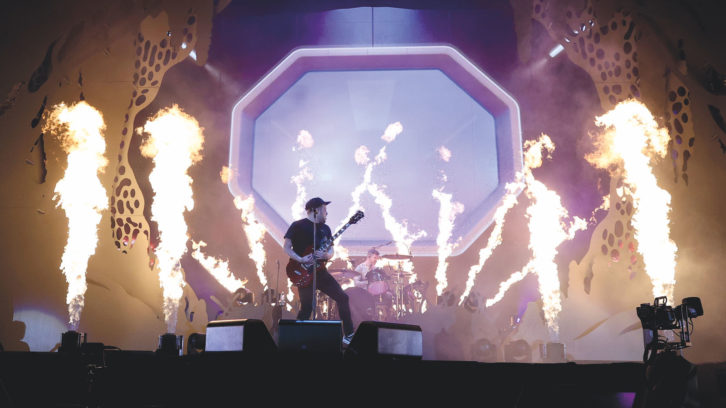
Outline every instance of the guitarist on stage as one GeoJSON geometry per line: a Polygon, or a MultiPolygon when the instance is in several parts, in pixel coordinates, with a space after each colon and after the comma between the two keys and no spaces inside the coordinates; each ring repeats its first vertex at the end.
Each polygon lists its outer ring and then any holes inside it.
{"type": "MultiPolygon", "coordinates": [[[[308,201],[305,206],[307,217],[292,223],[284,236],[284,249],[292,261],[304,264],[308,264],[318,259],[316,279],[317,288],[331,298],[336,301],[343,324],[344,335],[343,342],[347,345],[353,337],[354,331],[349,305],[348,295],[344,292],[339,284],[328,272],[325,266],[327,260],[331,258],[334,254],[332,243],[326,252],[316,249],[332,239],[331,229],[325,224],[327,213],[326,206],[331,203],[323,200],[318,196],[308,201]],[[316,225],[316,242],[313,248],[313,229],[316,225]]],[[[298,286],[298,291],[301,303],[301,308],[297,316],[297,320],[305,320],[309,318],[312,312],[313,285],[298,286]]]]}

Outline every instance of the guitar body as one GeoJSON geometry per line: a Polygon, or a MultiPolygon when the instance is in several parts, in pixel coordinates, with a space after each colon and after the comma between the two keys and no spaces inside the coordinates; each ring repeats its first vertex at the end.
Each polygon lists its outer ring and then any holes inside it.
{"type": "MultiPolygon", "coordinates": [[[[312,283],[313,279],[312,269],[313,263],[305,264],[290,259],[286,267],[286,274],[294,286],[301,287],[307,287],[312,283]]],[[[342,228],[321,246],[320,250],[326,252],[336,238],[342,234],[349,226],[356,223],[365,216],[362,211],[357,211],[342,228]]],[[[317,260],[317,269],[325,268],[327,261],[323,260],[317,260]]],[[[312,245],[305,250],[304,255],[314,253],[312,245]]]]}
{"type": "MultiPolygon", "coordinates": [[[[286,274],[294,286],[303,288],[311,285],[313,280],[312,267],[312,263],[308,264],[304,264],[290,259],[286,267],[286,274]]],[[[318,261],[317,266],[317,270],[325,267],[325,262],[321,261],[318,261]]],[[[306,255],[313,252],[311,247],[310,250],[306,251],[306,255]]]]}

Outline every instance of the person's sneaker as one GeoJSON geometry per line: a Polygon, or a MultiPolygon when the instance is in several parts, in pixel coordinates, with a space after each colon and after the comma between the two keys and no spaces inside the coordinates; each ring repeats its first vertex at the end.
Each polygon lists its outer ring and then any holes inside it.
{"type": "Polygon", "coordinates": [[[353,339],[354,333],[350,333],[352,334],[344,335],[342,340],[343,344],[347,346],[351,343],[352,339],[353,339]]]}

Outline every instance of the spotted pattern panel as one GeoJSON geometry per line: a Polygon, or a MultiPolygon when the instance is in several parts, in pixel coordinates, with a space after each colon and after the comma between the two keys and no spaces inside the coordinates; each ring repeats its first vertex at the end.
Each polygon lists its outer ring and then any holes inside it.
{"type": "Polygon", "coordinates": [[[172,66],[186,58],[195,45],[197,29],[197,19],[190,9],[181,32],[183,37],[178,46],[174,46],[168,33],[154,35],[151,29],[139,31],[134,40],[135,53],[134,70],[132,79],[133,89],[123,121],[124,125],[121,131],[121,141],[118,149],[116,169],[111,200],[111,212],[110,221],[113,239],[117,248],[125,253],[134,245],[139,234],[143,233],[150,243],[150,231],[148,223],[143,214],[145,201],[128,161],[128,150],[131,138],[140,136],[134,135],[133,126],[136,115],[148,105],[156,96],[165,73],[172,66]],[[185,48],[180,47],[185,43],[185,48]]]}
{"type": "MultiPolygon", "coordinates": [[[[599,21],[589,0],[585,2],[581,10],[566,9],[562,10],[556,7],[547,0],[533,0],[533,18],[543,24],[547,29],[551,37],[565,45],[565,50],[568,57],[590,75],[597,89],[603,112],[608,111],[621,101],[632,98],[639,99],[641,95],[639,86],[640,76],[637,45],[640,34],[628,11],[618,11],[610,21],[599,21]],[[555,22],[561,20],[567,21],[565,27],[555,22]]],[[[635,272],[634,266],[638,263],[639,256],[636,252],[637,243],[634,239],[631,222],[633,211],[632,202],[628,199],[622,200],[615,192],[623,182],[614,176],[611,181],[611,201],[612,205],[608,214],[601,224],[603,228],[601,236],[593,236],[593,240],[600,239],[600,250],[602,255],[609,258],[609,264],[620,264],[627,268],[632,279],[635,272]]]]}
{"type": "Polygon", "coordinates": [[[692,119],[691,98],[690,91],[674,72],[670,72],[667,77],[667,83],[666,107],[665,117],[667,121],[667,125],[671,138],[669,145],[670,157],[673,165],[674,179],[676,183],[681,179],[687,185],[689,180],[687,171],[688,167],[688,162],[692,155],[695,143],[695,132],[692,119]]]}
{"type": "Polygon", "coordinates": [[[565,14],[566,28],[554,23],[553,16],[559,21],[561,10],[551,7],[549,0],[533,0],[533,18],[544,25],[555,40],[564,44],[568,57],[576,64],[590,74],[596,86],[604,111],[609,110],[619,102],[631,98],[640,98],[639,80],[640,76],[638,60],[637,43],[640,34],[628,11],[618,12],[610,21],[600,22],[595,15],[591,0],[586,2],[582,10],[566,9],[565,14]]]}

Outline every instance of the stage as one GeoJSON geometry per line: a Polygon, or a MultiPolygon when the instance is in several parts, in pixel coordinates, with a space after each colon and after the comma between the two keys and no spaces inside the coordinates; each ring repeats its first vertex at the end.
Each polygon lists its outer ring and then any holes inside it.
{"type": "Polygon", "coordinates": [[[385,406],[440,403],[449,406],[468,404],[498,407],[586,406],[593,407],[630,407],[644,383],[644,366],[639,363],[592,363],[542,364],[378,359],[352,360],[339,355],[318,355],[302,353],[276,353],[249,355],[242,352],[213,353],[167,358],[151,352],[108,350],[104,353],[105,365],[89,368],[80,356],[71,356],[57,353],[15,352],[0,353],[0,376],[7,392],[2,402],[16,407],[31,406],[121,406],[126,407],[209,406],[261,404],[281,407],[284,403],[357,405],[363,403],[377,404],[385,406]]]}

